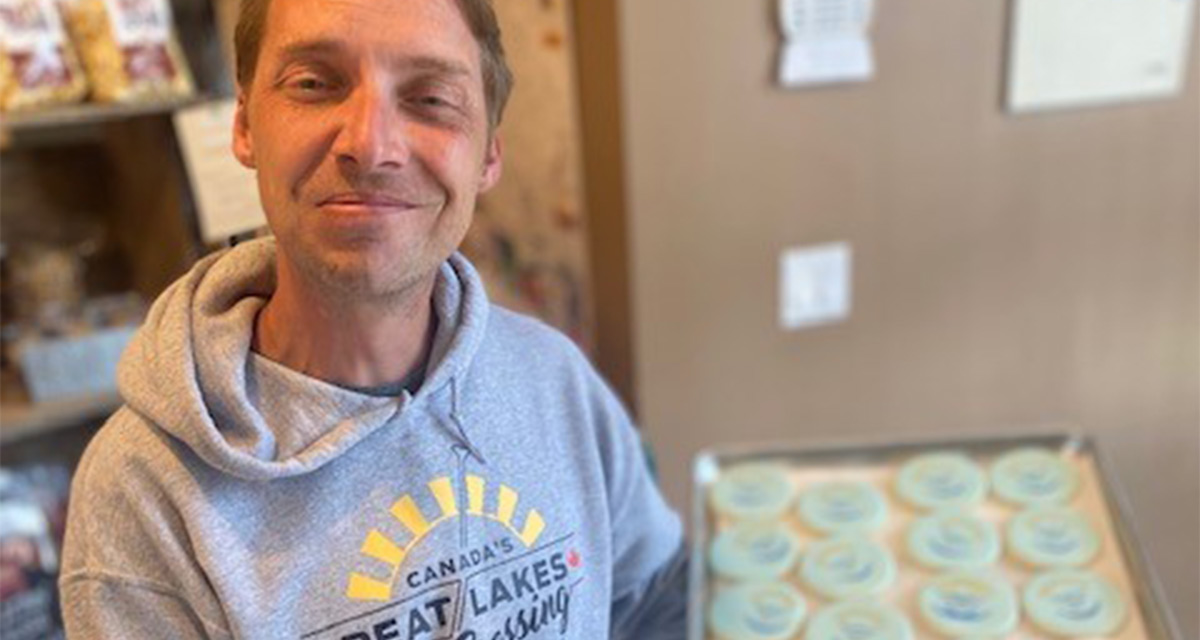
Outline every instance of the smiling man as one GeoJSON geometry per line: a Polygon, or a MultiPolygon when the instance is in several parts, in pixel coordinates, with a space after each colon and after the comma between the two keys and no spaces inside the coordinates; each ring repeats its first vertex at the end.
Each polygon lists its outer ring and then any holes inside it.
{"type": "Polygon", "coordinates": [[[493,12],[484,0],[244,0],[237,30],[238,97],[233,154],[256,173],[262,204],[274,236],[205,258],[160,297],[118,370],[125,405],[96,436],[80,465],[74,486],[60,586],[68,636],[80,638],[335,638],[340,640],[531,638],[684,638],[684,549],[680,524],[647,474],[637,433],[616,398],[571,343],[542,324],[490,305],[476,271],[457,251],[470,223],[477,196],[499,180],[502,150],[495,134],[511,84],[493,12]]]}

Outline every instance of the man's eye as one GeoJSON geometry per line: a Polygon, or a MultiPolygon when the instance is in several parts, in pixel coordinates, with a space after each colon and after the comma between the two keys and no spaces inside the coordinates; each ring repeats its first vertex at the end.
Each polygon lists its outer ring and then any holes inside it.
{"type": "Polygon", "coordinates": [[[313,77],[302,77],[293,82],[294,87],[302,91],[311,92],[322,91],[328,89],[331,85],[327,82],[319,78],[313,77]]]}
{"type": "Polygon", "coordinates": [[[414,101],[421,106],[437,108],[453,106],[451,102],[441,96],[431,94],[418,96],[414,101]]]}
{"type": "Polygon", "coordinates": [[[339,84],[336,79],[323,74],[305,73],[298,73],[285,80],[282,85],[294,98],[307,100],[326,97],[331,95],[338,90],[339,84]]]}

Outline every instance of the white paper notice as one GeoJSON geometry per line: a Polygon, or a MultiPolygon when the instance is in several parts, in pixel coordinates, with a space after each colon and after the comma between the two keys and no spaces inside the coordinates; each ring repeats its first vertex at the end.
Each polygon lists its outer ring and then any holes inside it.
{"type": "Polygon", "coordinates": [[[780,0],[780,22],[784,37],[779,66],[779,81],[784,86],[795,87],[842,82],[866,81],[873,76],[874,66],[868,32],[872,11],[873,0],[780,0]]]}
{"type": "Polygon", "coordinates": [[[254,172],[241,165],[232,154],[232,127],[235,105],[234,98],[202,104],[175,112],[174,122],[192,187],[196,197],[201,234],[205,242],[223,242],[233,236],[257,229],[266,224],[261,206],[254,172]]]}
{"type": "Polygon", "coordinates": [[[1188,66],[1197,60],[1188,56],[1194,25],[1195,0],[1016,0],[1012,14],[1009,52],[1007,104],[1011,111],[1019,113],[1120,103],[1136,100],[1165,98],[1179,94],[1186,80],[1188,66]]]}

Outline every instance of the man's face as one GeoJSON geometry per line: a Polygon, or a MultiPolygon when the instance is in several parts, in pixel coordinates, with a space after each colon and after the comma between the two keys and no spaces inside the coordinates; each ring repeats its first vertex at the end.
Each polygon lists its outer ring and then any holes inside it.
{"type": "Polygon", "coordinates": [[[245,166],[256,169],[263,208],[280,247],[279,261],[287,261],[299,277],[337,296],[366,300],[390,298],[432,280],[439,265],[460,245],[470,223],[477,194],[493,186],[500,174],[500,150],[488,127],[478,46],[453,0],[274,0],[270,6],[253,83],[240,91],[234,133],[234,153],[245,166]]]}

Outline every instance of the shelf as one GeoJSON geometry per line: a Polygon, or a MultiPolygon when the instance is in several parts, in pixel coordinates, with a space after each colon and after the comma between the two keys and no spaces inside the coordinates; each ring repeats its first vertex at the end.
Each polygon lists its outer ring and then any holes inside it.
{"type": "Polygon", "coordinates": [[[181,109],[213,100],[218,96],[203,94],[184,98],[150,102],[111,104],[85,103],[37,111],[0,114],[0,150],[100,141],[104,139],[105,125],[133,120],[139,118],[169,115],[181,109]]]}
{"type": "Polygon", "coordinates": [[[15,134],[42,129],[69,126],[101,124],[106,122],[149,115],[169,114],[179,109],[210,100],[208,96],[194,96],[186,98],[152,102],[120,104],[107,104],[85,103],[74,105],[24,113],[5,114],[3,121],[5,127],[15,134]]]}
{"type": "Polygon", "coordinates": [[[32,403],[25,399],[22,394],[16,391],[8,392],[11,387],[5,389],[4,400],[0,404],[0,444],[7,445],[23,440],[71,428],[85,426],[107,418],[122,404],[118,393],[96,394],[46,402],[32,403]]]}

